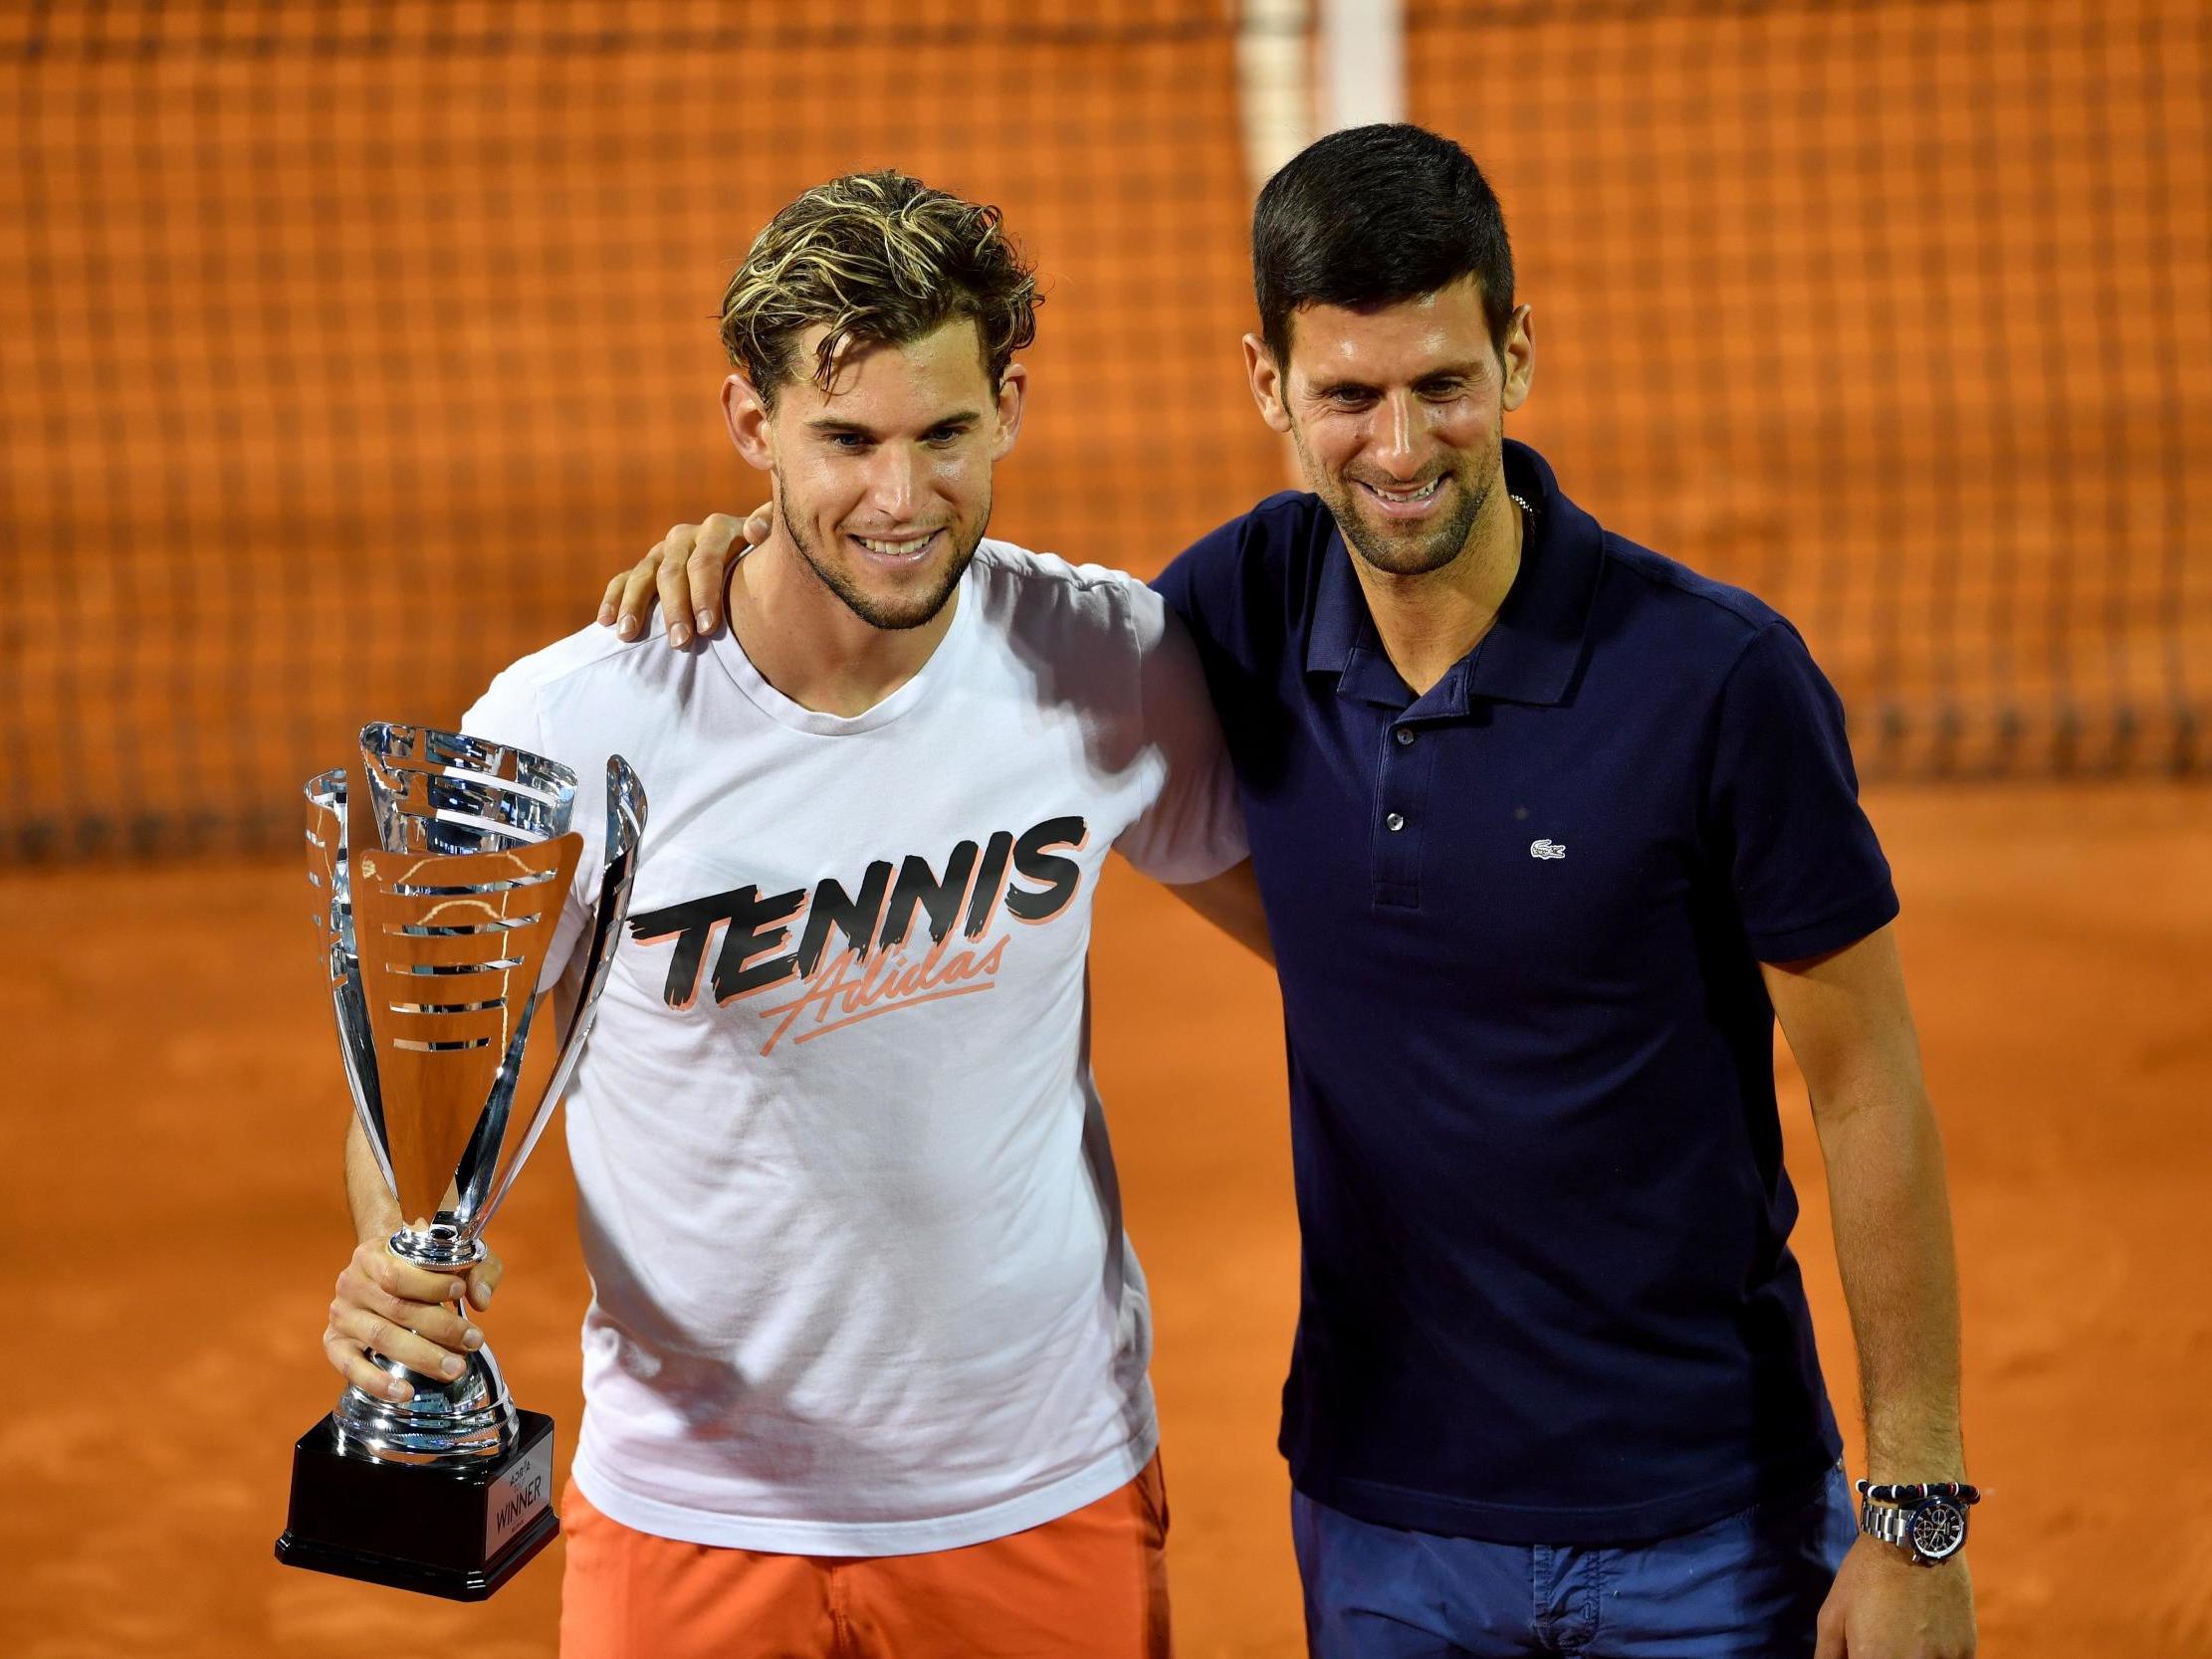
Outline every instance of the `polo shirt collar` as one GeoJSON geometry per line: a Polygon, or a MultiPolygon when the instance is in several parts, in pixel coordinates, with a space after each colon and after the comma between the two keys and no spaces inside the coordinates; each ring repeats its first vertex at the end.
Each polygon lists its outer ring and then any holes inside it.
{"type": "MultiPolygon", "coordinates": [[[[1522,550],[1521,566],[1498,616],[1472,653],[1453,667],[1438,690],[1462,711],[1472,698],[1545,706],[1562,702],[1579,665],[1601,561],[1602,527],[1560,493],[1549,465],[1528,446],[1507,439],[1503,445],[1507,486],[1537,509],[1535,534],[1522,550]]],[[[1383,650],[1340,530],[1333,527],[1323,554],[1305,656],[1306,672],[1337,674],[1340,694],[1403,705],[1409,694],[1383,650]]]]}

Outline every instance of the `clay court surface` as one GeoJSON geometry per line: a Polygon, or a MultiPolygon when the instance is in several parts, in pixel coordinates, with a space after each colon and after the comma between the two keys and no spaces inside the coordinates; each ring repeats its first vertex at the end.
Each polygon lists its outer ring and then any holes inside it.
{"type": "MultiPolygon", "coordinates": [[[[301,862],[217,851],[294,842],[298,780],[340,759],[363,718],[450,719],[498,665],[574,627],[599,579],[673,518],[750,500],[716,424],[712,303],[749,230],[793,192],[847,166],[893,163],[1005,208],[1048,279],[1031,416],[996,520],[1020,541],[1139,570],[1283,481],[1282,456],[1249,412],[1234,342],[1249,320],[1243,237],[1282,36],[1236,28],[1221,0],[855,0],[812,23],[794,6],[11,6],[0,0],[0,84],[17,162],[1,168],[0,316],[0,1276],[9,1394],[0,1409],[0,1659],[553,1653],[558,1546],[486,1606],[452,1605],[278,1567],[291,1444],[335,1396],[317,1339],[348,1238],[337,1179],[345,1090],[312,955],[301,862]]],[[[1489,6],[1410,0],[1408,110],[1467,141],[1499,184],[1544,341],[1539,394],[1517,426],[1598,516],[1784,608],[1846,695],[1869,775],[2204,764],[2212,622],[2206,112],[2212,32],[2189,0],[1489,6]],[[2095,316],[2097,372],[2047,346],[2053,318],[2095,316]]],[[[1987,1489],[1971,1552],[1989,1659],[2212,1656],[2212,1256],[2199,1241],[2212,1194],[2212,790],[2194,785],[2017,783],[1871,791],[1906,906],[1899,930],[1949,1152],[1964,1276],[1969,1463],[1987,1489]]],[[[1297,1272],[1273,985],[1164,894],[1121,871],[1099,898],[1096,1042],[1134,1235],[1154,1290],[1179,1648],[1188,1657],[1301,1651],[1275,1417],[1297,1272]]],[[[486,1325],[519,1398],[575,1438],[582,1276],[561,1138],[550,1136],[493,1230],[510,1276],[486,1325]]],[[[1817,1147],[1801,1094],[1784,1096],[1807,1276],[1841,1415],[1857,1411],[1817,1147]]]]}
{"type": "MultiPolygon", "coordinates": [[[[336,1172],[345,1110],[334,1042],[312,968],[304,878],[291,861],[0,876],[0,1006],[9,1034],[9,1112],[0,1116],[0,1305],[8,1309],[10,1397],[0,1424],[0,1651],[9,1659],[468,1654],[497,1659],[553,1651],[559,1579],[557,1545],[488,1605],[459,1606],[278,1567],[269,1551],[283,1520],[290,1441],[329,1407],[336,1384],[317,1348],[330,1284],[348,1247],[336,1172]]],[[[1971,1547],[1987,1655],[2024,1659],[2212,1655],[2212,1432],[2200,1403],[2212,1333],[2202,1222],[2212,1183],[2212,1027],[2200,985],[2212,942],[2212,793],[2183,787],[2015,787],[1877,791],[1869,798],[1906,902],[1900,932],[1949,1156],[1964,1274],[1970,1466],[1992,1491],[1971,1547]]],[[[1102,895],[1095,952],[1099,1052],[1135,1236],[1155,1289],[1179,1646],[1186,1656],[1293,1655],[1301,1648],[1273,1407],[1293,1313],[1296,1260],[1272,983],[1162,893],[1121,870],[1102,895]]],[[[579,1412],[575,1332],[586,1299],[559,1137],[550,1137],[495,1228],[510,1278],[486,1325],[523,1402],[556,1415],[564,1460],[579,1412]]],[[[1857,1413],[1811,1120],[1795,1095],[1784,1113],[1806,1216],[1798,1236],[1840,1412],[1857,1413]]]]}

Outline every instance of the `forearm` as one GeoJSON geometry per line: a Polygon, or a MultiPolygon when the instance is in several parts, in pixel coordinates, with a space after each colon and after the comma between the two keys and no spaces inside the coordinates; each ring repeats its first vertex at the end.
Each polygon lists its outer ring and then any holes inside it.
{"type": "Polygon", "coordinates": [[[349,1118],[344,1156],[346,1198],[357,1242],[384,1241],[405,1224],[357,1117],[349,1118]]]}
{"type": "MultiPolygon", "coordinates": [[[[357,1242],[383,1242],[408,1222],[401,1214],[357,1116],[349,1118],[344,1152],[345,1187],[349,1213],[357,1242]]],[[[573,957],[550,992],[551,1008],[556,1043],[564,1039],[581,995],[581,962],[573,957]]]]}
{"type": "Polygon", "coordinates": [[[1956,1268],[1943,1156],[1932,1111],[1915,1078],[1865,1081],[1819,1113],[1838,1260],[1857,1343],[1871,1479],[1880,1483],[1965,1479],[1959,1400],[1959,1312],[1956,1268]]]}
{"type": "Polygon", "coordinates": [[[1250,860],[1246,859],[1225,873],[1203,882],[1170,885],[1169,891],[1237,942],[1271,965],[1274,959],[1266,918],[1250,860]]]}

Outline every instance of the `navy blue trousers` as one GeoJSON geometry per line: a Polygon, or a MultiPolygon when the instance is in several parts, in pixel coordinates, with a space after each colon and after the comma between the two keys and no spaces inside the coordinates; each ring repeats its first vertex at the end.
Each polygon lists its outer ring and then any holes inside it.
{"type": "Polygon", "coordinates": [[[1294,1492],[1292,1517],[1312,1659],[1513,1659],[1546,1654],[1588,1659],[1798,1659],[1813,1653],[1817,1613],[1857,1530],[1852,1491],[1840,1469],[1811,1489],[1756,1506],[1696,1531],[1647,1544],[1616,1548],[1510,1546],[1404,1531],[1357,1520],[1294,1492]]]}

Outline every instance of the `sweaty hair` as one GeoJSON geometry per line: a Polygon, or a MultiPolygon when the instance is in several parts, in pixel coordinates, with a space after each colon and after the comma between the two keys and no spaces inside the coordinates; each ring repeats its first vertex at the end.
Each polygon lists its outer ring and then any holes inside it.
{"type": "Polygon", "coordinates": [[[1335,132],[1309,145],[1273,174],[1257,197],[1252,228],[1252,262],[1262,336],[1279,366],[1288,364],[1292,317],[1301,307],[1322,304],[1351,308],[1390,305],[1434,293],[1469,276],[1477,278],[1493,345],[1501,350],[1515,307],[1512,259],[1500,203],[1472,158],[1455,142],[1414,124],[1371,124],[1335,132]]]}
{"type": "Polygon", "coordinates": [[[719,333],[732,363],[741,368],[772,412],[779,386],[798,377],[793,359],[796,337],[811,325],[827,325],[808,376],[826,393],[845,352],[864,346],[912,344],[957,317],[975,320],[987,373],[995,389],[1014,352],[1033,342],[1038,295],[1032,269],[1005,235],[998,208],[968,202],[895,170],[847,174],[808,190],[780,210],[760,233],[723,295],[719,333]]]}

